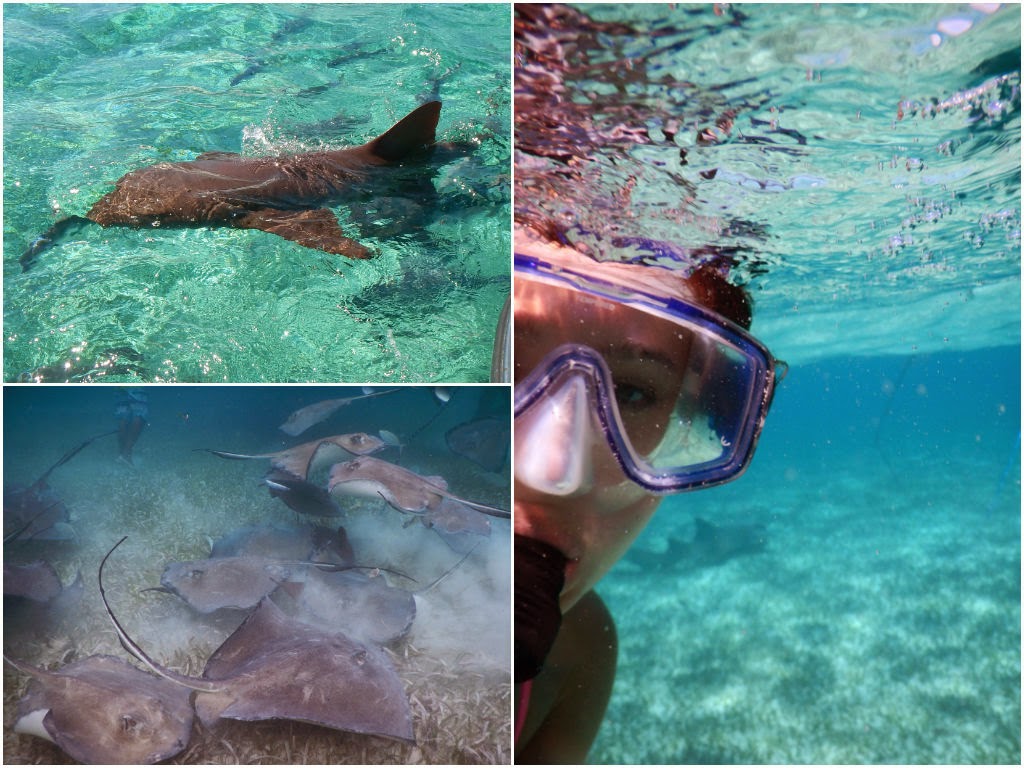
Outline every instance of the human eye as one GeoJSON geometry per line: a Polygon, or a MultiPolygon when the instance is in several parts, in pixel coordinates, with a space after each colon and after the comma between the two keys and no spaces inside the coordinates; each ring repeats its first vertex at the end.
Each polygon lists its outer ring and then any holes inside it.
{"type": "Polygon", "coordinates": [[[626,381],[616,381],[614,386],[616,400],[620,410],[638,411],[653,407],[657,402],[657,394],[652,387],[637,383],[626,381]]]}

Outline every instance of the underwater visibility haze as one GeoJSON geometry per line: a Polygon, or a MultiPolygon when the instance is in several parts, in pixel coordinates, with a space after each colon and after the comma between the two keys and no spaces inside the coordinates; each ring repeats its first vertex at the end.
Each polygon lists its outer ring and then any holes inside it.
{"type": "Polygon", "coordinates": [[[510,37],[508,4],[194,4],[4,4],[4,381],[227,382],[486,382],[500,309],[509,292],[510,37]],[[291,155],[358,146],[375,138],[423,103],[442,101],[436,148],[427,160],[369,172],[327,217],[376,256],[358,262],[250,229],[162,226],[82,228],[39,255],[23,273],[19,258],[56,220],[85,214],[125,173],[157,163],[191,161],[206,153],[240,153],[247,157],[291,155]]]}
{"type": "Polygon", "coordinates": [[[635,545],[596,588],[617,620],[619,656],[613,696],[589,758],[595,763],[1019,763],[1021,759],[1020,532],[1020,162],[1020,5],[828,4],[610,4],[516,7],[515,225],[601,259],[640,262],[678,270],[711,262],[749,289],[754,302],[753,333],[790,367],[776,394],[751,469],[732,484],[667,498],[635,545]]]}
{"type": "MultiPolygon", "coordinates": [[[[180,763],[369,764],[510,762],[510,540],[508,519],[434,494],[412,513],[385,502],[389,479],[378,493],[359,495],[344,487],[326,491],[338,469],[372,457],[395,477],[410,475],[476,505],[510,509],[508,394],[507,387],[401,387],[366,398],[362,388],[159,386],[132,388],[93,386],[4,387],[4,654],[23,667],[4,666],[4,763],[114,762],[151,753],[180,763]],[[120,645],[102,603],[97,578],[101,560],[122,537],[127,537],[106,562],[102,579],[107,602],[126,632],[148,656],[174,673],[223,681],[233,705],[209,692],[195,693],[196,722],[165,751],[145,750],[156,731],[144,710],[122,707],[124,687],[111,688],[99,703],[73,708],[47,725],[52,737],[64,737],[63,749],[23,730],[23,715],[38,705],[42,674],[31,686],[23,665],[69,674],[105,655],[143,670],[120,645]],[[334,682],[361,671],[391,695],[387,703],[334,682]],[[274,686],[270,698],[224,671],[225,665],[250,664],[257,678],[274,686]],[[99,734],[113,738],[116,756],[100,752],[99,734]],[[322,444],[301,463],[290,462],[306,444],[322,444]],[[326,643],[349,650],[327,657],[316,650],[326,643]],[[117,738],[133,742],[138,751],[117,753],[117,738]],[[272,458],[226,459],[223,454],[274,454],[272,458]],[[297,652],[281,655],[281,637],[297,652]]],[[[64,700],[52,691],[45,706],[57,712],[64,700]]]]}

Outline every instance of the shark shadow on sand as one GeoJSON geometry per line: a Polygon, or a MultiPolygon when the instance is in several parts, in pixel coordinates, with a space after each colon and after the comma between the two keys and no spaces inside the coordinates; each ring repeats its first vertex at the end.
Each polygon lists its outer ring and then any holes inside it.
{"type": "Polygon", "coordinates": [[[633,546],[626,554],[626,560],[646,569],[651,568],[659,570],[692,570],[720,565],[736,557],[763,553],[767,543],[767,528],[760,524],[728,524],[716,525],[701,518],[695,518],[695,537],[688,541],[672,536],[668,536],[668,548],[661,553],[633,546]]]}

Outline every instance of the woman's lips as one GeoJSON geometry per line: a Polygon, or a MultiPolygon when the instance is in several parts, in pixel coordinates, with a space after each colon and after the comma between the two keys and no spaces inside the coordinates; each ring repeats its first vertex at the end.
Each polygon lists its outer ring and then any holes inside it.
{"type": "Polygon", "coordinates": [[[570,535],[566,535],[557,526],[544,524],[544,512],[532,509],[527,505],[516,503],[514,510],[514,531],[516,535],[523,536],[541,541],[558,550],[566,558],[566,580],[567,586],[572,574],[576,571],[580,555],[578,542],[573,542],[570,535]]]}

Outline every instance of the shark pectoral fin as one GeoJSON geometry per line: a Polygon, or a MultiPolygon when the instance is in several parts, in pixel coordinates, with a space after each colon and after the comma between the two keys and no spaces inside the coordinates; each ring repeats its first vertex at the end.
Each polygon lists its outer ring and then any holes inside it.
{"type": "Polygon", "coordinates": [[[306,247],[356,259],[370,258],[373,254],[370,250],[356,241],[344,236],[335,215],[328,209],[302,210],[285,210],[266,208],[246,212],[231,221],[234,227],[263,230],[292,241],[306,247]]]}

